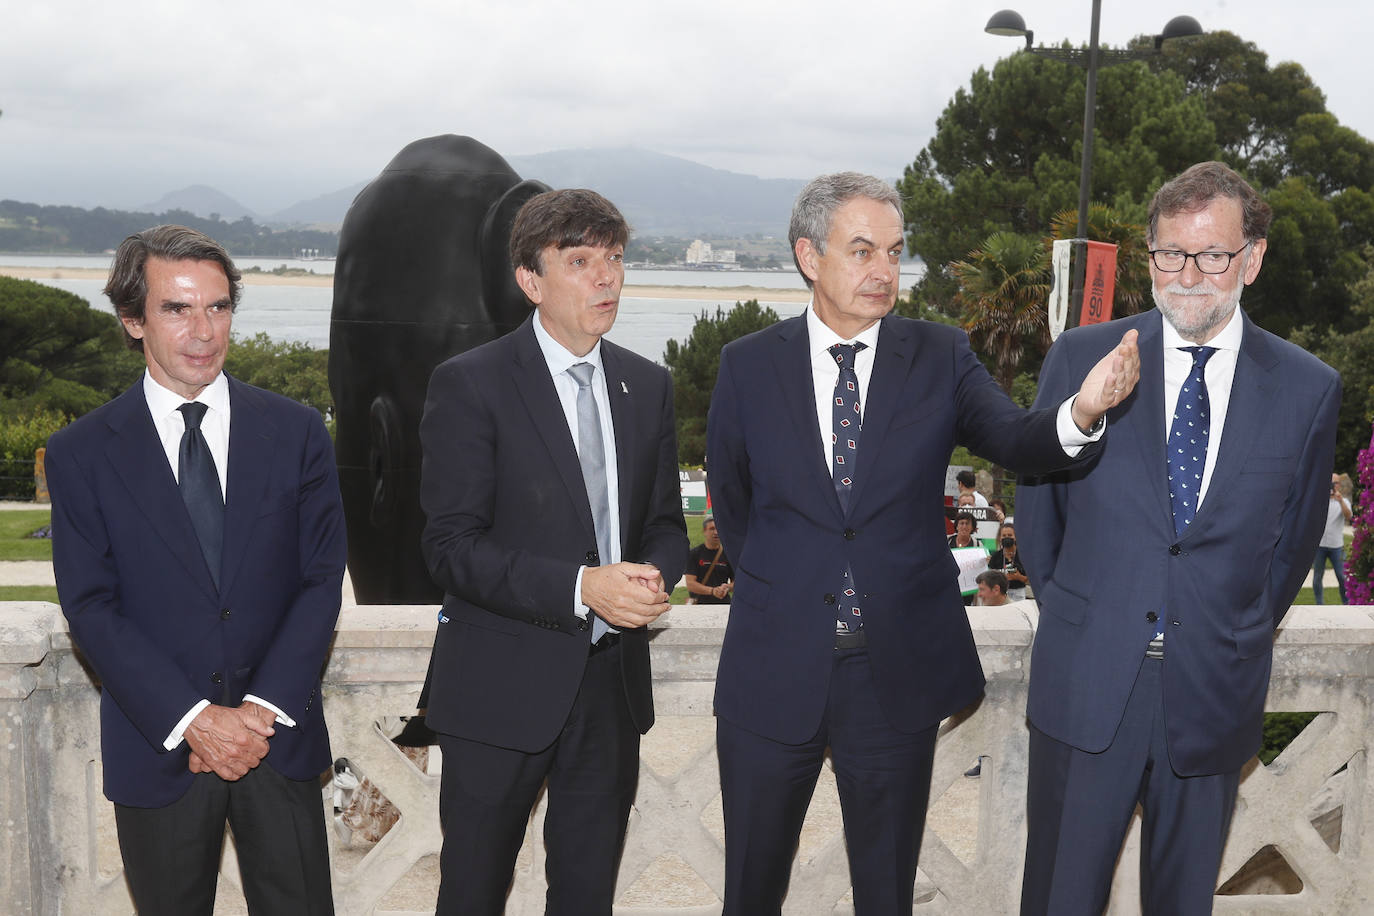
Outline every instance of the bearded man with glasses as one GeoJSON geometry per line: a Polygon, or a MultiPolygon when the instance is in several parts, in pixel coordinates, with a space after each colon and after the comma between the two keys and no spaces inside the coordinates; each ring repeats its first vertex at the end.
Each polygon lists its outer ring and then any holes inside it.
{"type": "Polygon", "coordinates": [[[1242,769],[1260,747],[1274,631],[1303,583],[1323,528],[1341,392],[1339,374],[1306,352],[1256,326],[1238,305],[1263,265],[1272,210],[1249,184],[1220,162],[1195,165],[1159,189],[1150,206],[1148,232],[1155,311],[1069,331],[1049,351],[1039,382],[1038,405],[1062,401],[1078,376],[1132,328],[1139,332],[1141,379],[1132,394],[1107,412],[1105,446],[1092,467],[1025,479],[1017,491],[1017,514],[1029,576],[1041,611],[1033,650],[1028,709],[1031,724],[1027,851],[1022,914],[1100,914],[1107,904],[1114,865],[1137,802],[1143,807],[1140,893],[1145,914],[1209,914],[1242,769]],[[1130,562],[1122,563],[1122,543],[1131,544],[1130,562]]]}

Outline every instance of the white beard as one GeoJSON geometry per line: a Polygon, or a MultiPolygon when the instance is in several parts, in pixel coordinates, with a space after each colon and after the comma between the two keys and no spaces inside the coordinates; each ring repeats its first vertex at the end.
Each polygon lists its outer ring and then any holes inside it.
{"type": "MultiPolygon", "coordinates": [[[[1222,294],[1205,281],[1190,288],[1185,287],[1176,280],[1162,289],[1152,283],[1152,292],[1155,305],[1183,339],[1199,343],[1209,338],[1212,331],[1224,325],[1239,304],[1244,286],[1239,276],[1235,285],[1229,294],[1222,294]],[[1188,301],[1197,297],[1212,297],[1211,306],[1199,301],[1188,301]]],[[[1240,265],[1240,272],[1243,276],[1249,253],[1240,265]]]]}

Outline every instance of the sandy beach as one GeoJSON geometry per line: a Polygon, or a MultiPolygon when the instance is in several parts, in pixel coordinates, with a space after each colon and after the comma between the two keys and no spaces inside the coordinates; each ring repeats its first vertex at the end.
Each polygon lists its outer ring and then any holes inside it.
{"type": "MultiPolygon", "coordinates": [[[[767,302],[806,303],[811,298],[808,290],[792,288],[770,288],[754,286],[668,286],[632,285],[624,287],[623,296],[631,298],[672,299],[725,299],[740,300],[757,299],[767,302]]],[[[107,270],[92,268],[0,266],[0,275],[23,279],[67,279],[104,280],[107,275],[107,270]]],[[[332,275],[301,275],[281,276],[269,273],[250,272],[243,275],[244,285],[330,287],[334,284],[332,275]]]]}

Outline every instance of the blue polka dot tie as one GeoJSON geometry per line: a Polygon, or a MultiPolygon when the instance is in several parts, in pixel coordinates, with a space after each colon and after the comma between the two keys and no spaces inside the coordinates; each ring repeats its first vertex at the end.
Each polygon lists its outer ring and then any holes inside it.
{"type": "Polygon", "coordinates": [[[1198,346],[1178,348],[1192,354],[1193,364],[1191,372],[1180,391],[1167,442],[1168,479],[1175,534],[1179,538],[1187,531],[1196,513],[1206,459],[1210,421],[1209,401],[1205,378],[1205,365],[1217,348],[1198,346]]]}
{"type": "MultiPolygon", "coordinates": [[[[839,371],[832,402],[832,469],[834,485],[842,508],[847,511],[855,479],[856,461],[861,429],[861,402],[855,364],[856,354],[867,347],[864,343],[832,345],[828,351],[837,364],[839,371]]],[[[861,609],[856,600],[858,592],[847,563],[836,607],[836,633],[851,632],[862,628],[861,609]]]]}

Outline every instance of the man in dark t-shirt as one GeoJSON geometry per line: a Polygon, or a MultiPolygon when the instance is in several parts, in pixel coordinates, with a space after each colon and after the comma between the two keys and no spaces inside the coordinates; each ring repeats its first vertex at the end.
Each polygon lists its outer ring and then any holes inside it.
{"type": "Polygon", "coordinates": [[[733,581],[733,570],[723,551],[714,520],[708,516],[703,525],[704,543],[690,550],[685,573],[685,583],[695,604],[729,604],[733,581]]]}

